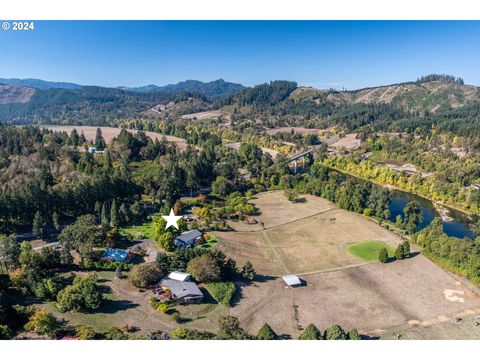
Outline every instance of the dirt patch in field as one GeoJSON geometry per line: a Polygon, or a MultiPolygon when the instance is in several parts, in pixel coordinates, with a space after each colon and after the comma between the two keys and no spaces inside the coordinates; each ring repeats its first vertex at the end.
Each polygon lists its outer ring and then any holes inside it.
{"type": "MultiPolygon", "coordinates": [[[[39,127],[59,132],[67,132],[69,135],[73,129],[76,129],[79,134],[83,132],[86,139],[89,140],[95,140],[97,128],[101,129],[103,137],[107,143],[111,143],[114,137],[116,137],[120,134],[121,128],[107,127],[83,126],[42,125],[39,127]]],[[[153,140],[157,139],[161,142],[164,137],[167,141],[175,143],[175,145],[182,149],[186,148],[187,146],[186,140],[184,139],[173,136],[160,134],[146,131],[145,134],[153,140]]],[[[135,134],[139,131],[135,129],[127,129],[127,131],[133,134],[135,134]]]]}
{"type": "Polygon", "coordinates": [[[361,140],[356,138],[357,134],[347,134],[346,136],[331,144],[330,146],[337,148],[343,147],[348,150],[352,150],[359,147],[361,144],[361,140]]]}
{"type": "Polygon", "coordinates": [[[201,120],[214,118],[218,118],[225,115],[225,113],[220,110],[215,110],[213,111],[207,111],[195,113],[190,114],[182,115],[182,119],[193,120],[201,120]]]}
{"type": "MultiPolygon", "coordinates": [[[[261,148],[261,149],[264,153],[268,153],[271,155],[272,159],[275,159],[279,152],[275,150],[267,148],[261,148]]],[[[236,151],[237,151],[240,149],[241,143],[228,143],[224,145],[236,151]]]]}

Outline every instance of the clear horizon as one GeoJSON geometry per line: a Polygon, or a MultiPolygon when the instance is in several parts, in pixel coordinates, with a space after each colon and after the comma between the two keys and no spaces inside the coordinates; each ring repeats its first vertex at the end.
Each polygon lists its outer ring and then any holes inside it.
{"type": "Polygon", "coordinates": [[[412,81],[423,75],[434,73],[444,73],[463,78],[466,84],[480,85],[480,49],[474,45],[480,37],[480,22],[468,21],[37,21],[33,32],[0,31],[1,53],[13,55],[0,57],[1,78],[30,78],[51,81],[111,87],[135,87],[153,84],[161,86],[191,79],[207,82],[219,79],[250,86],[275,80],[293,80],[300,85],[319,88],[356,89],[412,81]]]}

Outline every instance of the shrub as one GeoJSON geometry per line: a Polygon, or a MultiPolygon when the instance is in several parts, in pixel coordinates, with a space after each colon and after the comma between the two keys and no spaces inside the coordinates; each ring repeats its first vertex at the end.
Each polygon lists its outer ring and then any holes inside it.
{"type": "Polygon", "coordinates": [[[193,329],[187,329],[182,327],[178,327],[171,332],[171,336],[176,339],[183,340],[208,340],[213,339],[215,338],[215,334],[208,332],[195,330],[193,329]]]}
{"type": "Polygon", "coordinates": [[[278,337],[276,333],[273,330],[268,323],[265,323],[260,329],[256,337],[257,340],[276,340],[278,337]]]}
{"type": "Polygon", "coordinates": [[[246,280],[251,281],[255,278],[256,274],[256,272],[251,262],[249,261],[247,261],[243,267],[242,266],[241,273],[242,277],[246,280]]]}
{"type": "Polygon", "coordinates": [[[80,325],[76,327],[76,332],[75,330],[76,337],[77,337],[82,340],[92,340],[96,338],[97,334],[93,328],[89,326],[81,325],[80,325]]]}
{"type": "Polygon", "coordinates": [[[7,340],[12,339],[13,335],[12,332],[8,326],[4,325],[0,325],[0,340],[7,340]]]}
{"type": "Polygon", "coordinates": [[[51,314],[39,309],[37,309],[32,316],[30,316],[29,320],[24,327],[26,331],[32,331],[38,334],[42,335],[46,335],[52,338],[56,336],[63,328],[60,322],[51,314]]]}
{"type": "Polygon", "coordinates": [[[171,319],[177,323],[179,323],[183,321],[182,317],[178,311],[173,312],[170,316],[171,318],[171,319]]]}
{"type": "Polygon", "coordinates": [[[187,270],[197,281],[202,282],[211,282],[216,281],[220,279],[220,269],[217,263],[213,257],[208,254],[204,254],[189,261],[187,266],[187,270]]]}
{"type": "Polygon", "coordinates": [[[241,328],[239,323],[238,318],[231,316],[224,316],[219,319],[219,330],[217,335],[219,339],[244,340],[251,339],[251,337],[245,330],[241,328]]]}
{"type": "Polygon", "coordinates": [[[168,332],[164,331],[153,331],[148,334],[146,338],[148,340],[169,340],[170,338],[170,336],[168,332]]]}
{"type": "Polygon", "coordinates": [[[234,294],[235,294],[236,288],[235,284],[231,282],[217,282],[215,283],[210,283],[206,285],[209,292],[216,301],[226,306],[230,306],[231,301],[234,294]]]}
{"type": "Polygon", "coordinates": [[[158,282],[163,275],[162,271],[154,264],[142,264],[134,267],[130,272],[129,276],[129,280],[136,288],[143,289],[158,282]]]}
{"type": "Polygon", "coordinates": [[[323,338],[322,334],[318,328],[314,325],[313,324],[309,324],[303,331],[299,336],[299,340],[322,340],[323,338]]]}
{"type": "Polygon", "coordinates": [[[339,325],[335,324],[329,327],[325,332],[325,336],[324,336],[326,340],[345,340],[347,339],[347,335],[343,329],[339,326],[339,325]]]}
{"type": "Polygon", "coordinates": [[[160,303],[156,308],[156,310],[163,313],[167,313],[169,312],[173,309],[172,304],[173,303],[169,303],[163,302],[165,303],[160,303]]]}
{"type": "Polygon", "coordinates": [[[126,334],[120,329],[116,327],[111,327],[103,334],[106,340],[126,340],[128,339],[128,335],[126,334]]]}
{"type": "Polygon", "coordinates": [[[351,329],[348,334],[348,339],[351,340],[360,340],[361,338],[357,330],[357,329],[353,328],[355,329],[351,329]]]}
{"type": "Polygon", "coordinates": [[[68,286],[58,293],[56,307],[62,312],[73,310],[76,311],[95,310],[99,308],[104,299],[103,295],[100,288],[97,283],[97,277],[93,275],[81,277],[79,276],[75,278],[73,284],[68,286]]]}
{"type": "Polygon", "coordinates": [[[83,259],[82,263],[81,264],[82,269],[94,271],[108,270],[113,271],[120,267],[121,271],[127,271],[133,266],[130,264],[124,263],[116,261],[109,262],[107,261],[92,261],[88,259],[83,259]]]}

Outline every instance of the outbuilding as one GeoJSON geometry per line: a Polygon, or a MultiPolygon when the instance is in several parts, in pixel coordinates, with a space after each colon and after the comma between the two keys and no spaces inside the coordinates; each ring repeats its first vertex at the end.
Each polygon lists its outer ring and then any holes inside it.
{"type": "Polygon", "coordinates": [[[282,278],[288,287],[298,287],[302,286],[302,282],[298,276],[296,275],[285,275],[287,276],[283,276],[282,278]]]}
{"type": "Polygon", "coordinates": [[[191,277],[191,275],[187,273],[178,271],[172,271],[168,276],[169,279],[175,280],[183,282],[188,281],[190,281],[191,277]]]}
{"type": "Polygon", "coordinates": [[[104,253],[103,255],[103,259],[107,261],[116,261],[124,263],[128,263],[133,257],[134,255],[128,251],[121,249],[111,248],[107,248],[104,253]]]}

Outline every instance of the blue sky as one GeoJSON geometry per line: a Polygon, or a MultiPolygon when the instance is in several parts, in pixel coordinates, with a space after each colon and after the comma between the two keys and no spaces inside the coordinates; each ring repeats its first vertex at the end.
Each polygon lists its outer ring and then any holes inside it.
{"type": "Polygon", "coordinates": [[[118,86],[132,86],[174,83],[188,79],[207,81],[221,78],[246,85],[252,85],[278,79],[294,80],[303,85],[325,88],[331,87],[352,89],[408,81],[429,73],[446,73],[465,78],[465,83],[480,85],[480,22],[400,21],[189,21],[37,21],[35,31],[0,31],[0,77],[38,78],[54,81],[66,81],[89,85],[118,86]]]}

